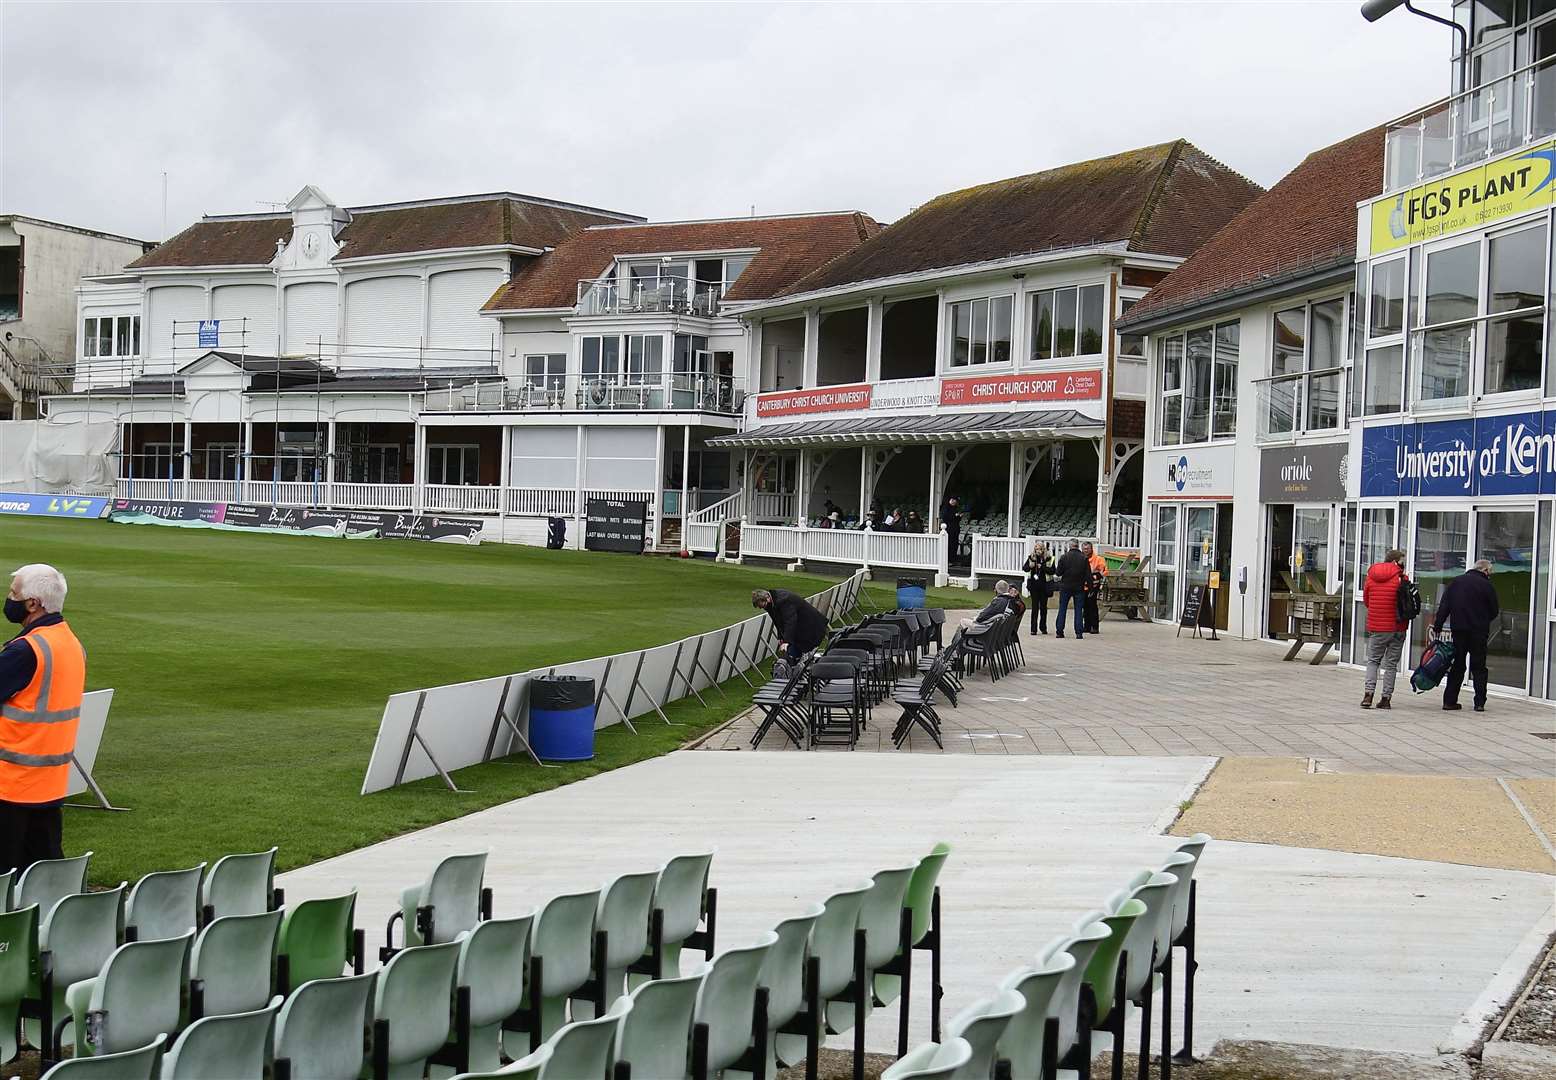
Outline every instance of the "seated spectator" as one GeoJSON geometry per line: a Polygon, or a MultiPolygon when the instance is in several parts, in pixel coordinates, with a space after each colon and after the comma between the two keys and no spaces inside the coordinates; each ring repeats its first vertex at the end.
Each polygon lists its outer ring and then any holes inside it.
{"type": "Polygon", "coordinates": [[[1007,581],[1001,580],[995,584],[995,595],[989,604],[973,619],[963,618],[961,622],[962,627],[970,628],[990,623],[997,617],[1004,614],[1012,608],[1011,592],[1015,592],[1015,599],[1019,603],[1019,590],[1013,590],[1007,581]]]}
{"type": "Polygon", "coordinates": [[[909,511],[906,521],[906,531],[913,533],[925,533],[925,524],[923,519],[917,510],[909,511]]]}

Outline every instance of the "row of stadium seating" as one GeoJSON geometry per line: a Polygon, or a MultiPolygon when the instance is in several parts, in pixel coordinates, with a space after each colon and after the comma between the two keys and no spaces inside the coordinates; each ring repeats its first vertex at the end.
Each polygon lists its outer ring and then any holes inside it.
{"type": "Polygon", "coordinates": [[[356,892],[286,905],[272,878],[275,851],[226,856],[212,865],[147,875],[132,888],[84,892],[89,855],[35,864],[14,883],[1,877],[0,1011],[6,1061],[18,1054],[18,1019],[48,1066],[72,1043],[75,1056],[55,1064],[48,1077],[276,1078],[422,1077],[432,1062],[469,1076],[493,1074],[505,1056],[522,1060],[516,1075],[574,1080],[596,1076],[705,1077],[736,1065],[758,1076],[773,1076],[779,1062],[815,1064],[823,1035],[861,1027],[870,1009],[901,998],[900,1051],[905,1049],[913,951],[930,950],[933,1025],[938,1031],[939,907],[936,879],[950,849],[942,844],[921,861],[881,872],[778,926],[753,947],[713,955],[718,893],[706,885],[712,853],[678,856],[654,871],[622,875],[598,889],[563,895],[512,918],[492,918],[484,854],[449,856],[422,885],[405,890],[387,929],[380,971],[364,973],[365,932],[355,926],[356,892]],[[681,949],[700,949],[711,962],[682,977],[681,949]]]}

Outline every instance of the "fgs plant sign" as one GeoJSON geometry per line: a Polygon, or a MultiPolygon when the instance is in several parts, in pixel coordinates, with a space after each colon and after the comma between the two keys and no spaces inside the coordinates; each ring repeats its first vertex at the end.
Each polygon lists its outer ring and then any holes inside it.
{"type": "Polygon", "coordinates": [[[1371,206],[1371,254],[1378,255],[1430,239],[1550,206],[1556,191],[1551,181],[1556,178],[1556,142],[1522,154],[1468,170],[1376,200],[1371,206]]]}

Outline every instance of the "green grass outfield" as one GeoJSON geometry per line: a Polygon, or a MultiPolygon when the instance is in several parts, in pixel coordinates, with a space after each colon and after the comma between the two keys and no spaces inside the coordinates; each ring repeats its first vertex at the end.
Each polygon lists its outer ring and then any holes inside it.
{"type": "MultiPolygon", "coordinates": [[[[87,649],[89,688],[115,687],[114,705],[95,773],[112,801],[133,811],[66,810],[66,853],[93,850],[92,881],[107,884],[240,851],[280,846],[280,866],[291,868],[491,805],[669,751],[745,707],[750,694],[737,678],[727,700],[712,691],[668,709],[674,728],[649,715],[634,736],[621,725],[600,732],[595,761],[544,770],[516,759],[463,770],[457,779],[474,794],[449,794],[436,777],[364,798],[358,794],[386,697],[408,689],[509,673],[658,644],[749,616],[749,590],[764,585],[814,593],[828,583],[821,577],[715,563],[494,545],[474,547],[407,541],[354,541],[0,516],[0,574],[34,560],[55,564],[70,580],[66,616],[87,649]]],[[[964,590],[935,591],[951,607],[974,603],[964,590]]],[[[871,586],[879,603],[890,604],[890,582],[871,586]]]]}

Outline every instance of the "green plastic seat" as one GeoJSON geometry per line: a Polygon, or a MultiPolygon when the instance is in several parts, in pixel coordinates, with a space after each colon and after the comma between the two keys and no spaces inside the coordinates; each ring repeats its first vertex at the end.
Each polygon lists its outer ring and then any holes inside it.
{"type": "Polygon", "coordinates": [[[618,1062],[627,1062],[632,1075],[680,1080],[690,1075],[690,1049],[693,1020],[698,992],[705,974],[700,970],[696,974],[650,981],[641,984],[630,994],[632,1005],[618,1028],[613,1057],[618,1062]]]}
{"type": "MultiPolygon", "coordinates": [[[[818,961],[817,993],[822,1003],[841,995],[852,979],[854,970],[854,936],[859,923],[860,908],[873,883],[864,881],[838,892],[823,902],[823,912],[815,921],[811,934],[810,954],[818,961]]],[[[807,1048],[805,1036],[796,1034],[779,1034],[775,1042],[778,1061],[787,1066],[804,1060],[807,1048]]]]}
{"type": "Polygon", "coordinates": [[[283,998],[276,996],[262,1009],[241,1013],[202,1018],[189,1025],[178,1037],[163,1059],[159,1080],[264,1080],[274,1018],[283,998]]]}
{"type": "Polygon", "coordinates": [[[387,1021],[387,1046],[374,1046],[374,1060],[387,1063],[387,1080],[420,1080],[426,1072],[428,1058],[442,1048],[450,1036],[454,973],[459,957],[460,943],[412,947],[397,953],[380,971],[374,993],[373,1015],[375,1023],[387,1021]]]}
{"type": "Polygon", "coordinates": [[[1159,970],[1167,961],[1170,949],[1177,936],[1176,928],[1180,925],[1178,907],[1182,905],[1182,925],[1186,925],[1188,900],[1195,860],[1193,855],[1184,851],[1175,851],[1164,860],[1160,873],[1170,875],[1175,879],[1162,899],[1166,909],[1158,921],[1155,941],[1156,953],[1156,966],[1159,970]]]}
{"type": "Polygon", "coordinates": [[[160,1033],[145,1046],[119,1053],[68,1059],[59,1062],[42,1076],[41,1080],[157,1080],[157,1066],[167,1038],[166,1033],[160,1033]]]}
{"type": "MultiPolygon", "coordinates": [[[[1046,1026],[1055,999],[1060,993],[1065,977],[1078,968],[1075,957],[1060,950],[1035,967],[1017,970],[1004,979],[1000,986],[1002,992],[1013,992],[1019,1000],[1017,1008],[998,1037],[996,1056],[1011,1061],[1011,1080],[1036,1080],[1043,1075],[1042,1065],[1046,1039],[1046,1026]]],[[[1059,1054],[1057,1042],[1052,1051],[1057,1062],[1059,1054]]]]}
{"type": "MultiPolygon", "coordinates": [[[[526,984],[525,1003],[529,1005],[530,996],[538,993],[540,1010],[539,1040],[546,1041],[568,1022],[567,1007],[569,997],[586,983],[592,974],[593,938],[600,891],[591,891],[557,896],[547,902],[535,918],[530,945],[532,959],[540,960],[542,986],[538,987],[526,984]]],[[[530,1049],[531,1033],[504,1032],[505,1048],[510,1057],[519,1057],[530,1049]]]]}
{"type": "MultiPolygon", "coordinates": [[[[911,943],[916,946],[924,940],[932,925],[933,901],[939,875],[952,849],[950,843],[940,842],[915,866],[908,885],[905,903],[911,914],[911,943]]],[[[889,973],[876,973],[873,978],[873,988],[876,1001],[882,1005],[891,1004],[901,993],[901,976],[889,973]]]]}
{"type": "Polygon", "coordinates": [[[235,1015],[263,1010],[273,993],[275,961],[282,911],[271,911],[253,915],[219,917],[204,928],[195,941],[191,955],[190,978],[201,986],[201,1016],[235,1015]]]}
{"type": "Polygon", "coordinates": [[[201,904],[210,910],[211,917],[258,914],[270,909],[272,905],[274,862],[277,847],[263,852],[225,855],[211,866],[202,884],[201,904]]]}
{"type": "MultiPolygon", "coordinates": [[[[902,917],[907,889],[916,865],[880,870],[873,877],[871,886],[862,899],[858,927],[866,932],[865,955],[866,987],[873,986],[873,972],[891,961],[899,953],[902,937],[902,917]]],[[[828,1032],[834,1034],[847,1031],[855,1024],[856,1008],[854,998],[836,999],[829,996],[822,1000],[828,1032]]],[[[870,992],[862,991],[864,995],[864,1004],[866,1017],[874,1005],[870,992]]]]}
{"type": "Polygon", "coordinates": [[[115,1053],[143,1046],[159,1032],[175,1031],[181,1021],[186,968],[193,930],[180,937],[125,944],[115,949],[97,976],[72,983],[66,990],[65,1002],[71,1016],[76,1056],[115,1053]]]}
{"type": "Polygon", "coordinates": [[[351,960],[356,892],[354,888],[349,894],[302,901],[286,908],[282,919],[277,949],[278,955],[287,957],[287,989],[312,980],[339,978],[351,960]]]}
{"type": "Polygon", "coordinates": [[[963,1039],[949,1039],[942,1043],[926,1043],[914,1049],[887,1068],[881,1075],[881,1080],[960,1080],[963,1070],[972,1058],[972,1047],[963,1039]]]}
{"type": "MultiPolygon", "coordinates": [[[[627,968],[641,957],[649,947],[649,927],[659,873],[650,871],[623,875],[608,883],[602,890],[596,920],[596,931],[606,932],[606,955],[602,966],[607,1007],[625,992],[627,968]]],[[[593,1002],[585,1000],[576,1000],[572,1003],[574,1016],[586,1018],[593,1015],[593,1002]]]]}
{"type": "MultiPolygon", "coordinates": [[[[53,976],[53,1014],[57,1021],[68,1016],[65,998],[68,989],[72,984],[98,976],[119,944],[122,931],[122,905],[127,882],[114,889],[66,896],[41,918],[38,949],[51,952],[53,976]]],[[[25,1019],[24,1024],[27,1042],[40,1047],[44,1045],[37,1019],[25,1019]]],[[[70,1042],[74,1036],[71,1024],[67,1024],[61,1035],[62,1044],[70,1042]]],[[[37,997],[42,991],[35,985],[30,996],[37,997]]],[[[160,1030],[177,1030],[175,1025],[160,1030]]]]}
{"type": "Polygon", "coordinates": [[[1096,951],[1110,936],[1108,928],[1099,921],[1076,928],[1073,933],[1056,937],[1039,950],[1037,960],[1039,968],[1061,953],[1068,953],[1074,960],[1074,964],[1064,975],[1050,1003],[1048,1015],[1059,1022],[1059,1034],[1056,1058],[1062,1061],[1078,1041],[1080,1017],[1080,991],[1091,960],[1096,951]]]}
{"type": "Polygon", "coordinates": [[[549,1061],[552,1053],[550,1046],[542,1045],[533,1052],[503,1068],[493,1071],[477,1073],[469,1072],[456,1075],[452,1080],[540,1080],[545,1066],[549,1061]]]}
{"type": "Polygon", "coordinates": [[[480,919],[480,909],[487,852],[449,856],[442,860],[424,883],[402,891],[401,902],[404,942],[406,946],[452,942],[463,932],[473,929],[480,919]],[[421,915],[431,920],[432,939],[424,940],[421,915]]]}
{"type": "Polygon", "coordinates": [[[293,1078],[313,1080],[357,1080],[365,1064],[370,1001],[378,972],[309,982],[298,987],[283,1004],[275,1023],[274,1052],[276,1059],[289,1061],[293,1078]]]}
{"type": "Polygon", "coordinates": [[[132,886],[127,897],[125,919],[126,935],[142,941],[180,937],[198,927],[199,890],[206,863],[185,870],[154,872],[146,875],[132,886]]]}
{"type": "Polygon", "coordinates": [[[0,913],[12,910],[11,902],[12,886],[15,875],[14,869],[8,869],[0,872],[0,913]]]}
{"type": "Polygon", "coordinates": [[[1116,977],[1125,943],[1136,921],[1146,913],[1146,905],[1141,901],[1130,899],[1110,912],[1098,911],[1086,913],[1077,923],[1078,927],[1100,922],[1107,928],[1109,936],[1096,947],[1084,977],[1084,983],[1091,988],[1096,1006],[1095,1026],[1099,1029],[1110,1017],[1114,1004],[1116,977]]]}
{"type": "Polygon", "coordinates": [[[17,1024],[22,1000],[36,995],[39,981],[39,907],[35,904],[25,909],[0,913],[0,1061],[10,1062],[18,1053],[17,1024]]]}
{"type": "Polygon", "coordinates": [[[768,1035],[765,1050],[767,1058],[766,1077],[775,1077],[778,1069],[776,1053],[777,1029],[787,1024],[805,1008],[804,980],[805,964],[810,952],[810,940],[815,924],[825,910],[821,904],[815,904],[801,914],[781,921],[774,928],[777,940],[768,953],[758,979],[758,985],[768,989],[768,1035]]]}
{"type": "Polygon", "coordinates": [[[699,988],[694,1013],[694,1025],[702,1024],[707,1026],[707,1074],[714,1075],[732,1066],[744,1056],[751,1042],[756,988],[763,965],[778,939],[777,933],[769,931],[762,934],[754,944],[721,952],[710,963],[699,988]]]}
{"type": "Polygon", "coordinates": [[[540,1080],[608,1080],[616,1038],[622,1021],[630,1012],[633,1001],[628,997],[621,997],[599,1018],[578,1021],[565,1025],[547,1041],[552,1054],[539,1071],[540,1080]]]}
{"type": "Polygon", "coordinates": [[[517,917],[483,921],[460,938],[454,985],[470,988],[470,1030],[469,1067],[473,1070],[496,1070],[500,1063],[501,1030],[503,1021],[519,1009],[523,1001],[531,931],[535,912],[531,910],[517,917]]]}
{"type": "Polygon", "coordinates": [[[705,852],[678,856],[667,861],[659,872],[654,894],[653,907],[663,912],[662,965],[654,977],[674,976],[680,972],[680,955],[685,943],[698,929],[705,914],[709,873],[714,850],[705,852]]]}
{"type": "Polygon", "coordinates": [[[950,1038],[962,1038],[972,1047],[972,1057],[961,1071],[964,1076],[981,1078],[991,1075],[996,1057],[996,1047],[1005,1035],[1012,1020],[1028,1006],[1026,998],[1015,989],[1003,988],[994,995],[974,1001],[951,1018],[946,1024],[946,1035],[950,1038]]]}
{"type": "Polygon", "coordinates": [[[24,908],[37,903],[40,907],[42,917],[46,917],[53,905],[66,896],[84,892],[86,876],[92,851],[79,856],[57,860],[42,860],[22,871],[14,884],[14,908],[24,908]]]}
{"type": "Polygon", "coordinates": [[[1179,882],[1173,893],[1172,941],[1176,942],[1181,939],[1186,929],[1192,885],[1198,862],[1205,847],[1212,839],[1208,834],[1198,833],[1179,846],[1176,852],[1190,856],[1190,862],[1175,861],[1177,868],[1164,864],[1162,869],[1179,877],[1179,882]]]}
{"type": "Polygon", "coordinates": [[[1147,908],[1133,923],[1122,947],[1128,955],[1128,964],[1125,976],[1125,993],[1129,1001],[1137,1002],[1152,989],[1152,976],[1161,958],[1153,958],[1153,949],[1171,931],[1171,893],[1178,880],[1174,875],[1165,873],[1150,873],[1144,882],[1132,889],[1132,896],[1115,895],[1108,900],[1115,912],[1129,899],[1137,899],[1147,908]]]}

